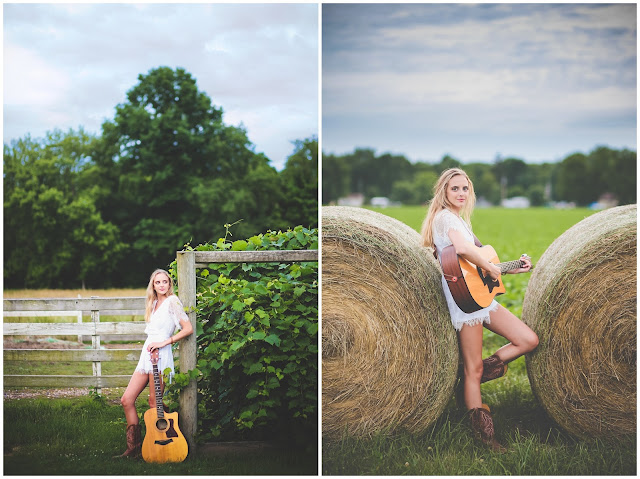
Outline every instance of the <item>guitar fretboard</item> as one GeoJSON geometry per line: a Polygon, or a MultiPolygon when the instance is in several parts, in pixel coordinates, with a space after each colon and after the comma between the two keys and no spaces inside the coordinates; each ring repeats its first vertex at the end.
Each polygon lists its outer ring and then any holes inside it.
{"type": "Polygon", "coordinates": [[[524,261],[520,260],[515,260],[507,262],[495,264],[501,269],[501,274],[505,274],[509,271],[520,268],[524,265],[524,261]]]}
{"type": "Polygon", "coordinates": [[[164,414],[162,394],[157,364],[153,364],[154,384],[156,401],[157,417],[159,418],[163,418],[164,414]]]}

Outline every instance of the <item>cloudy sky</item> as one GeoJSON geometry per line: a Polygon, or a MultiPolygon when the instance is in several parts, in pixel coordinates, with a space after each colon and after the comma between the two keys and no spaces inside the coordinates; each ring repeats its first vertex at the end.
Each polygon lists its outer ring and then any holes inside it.
{"type": "Polygon", "coordinates": [[[4,4],[4,109],[3,136],[5,144],[29,133],[33,137],[43,137],[47,131],[83,127],[90,132],[100,134],[103,120],[113,119],[116,105],[126,100],[126,92],[137,84],[137,76],[159,66],[182,67],[194,77],[200,90],[205,92],[224,111],[223,122],[232,125],[244,125],[257,152],[263,152],[279,170],[293,150],[292,141],[318,135],[318,5],[310,4],[4,4]]]}
{"type": "Polygon", "coordinates": [[[439,161],[446,153],[461,161],[492,161],[497,157],[517,157],[529,162],[562,160],[569,152],[589,152],[597,145],[636,150],[636,80],[637,44],[636,5],[555,4],[393,4],[327,5],[322,8],[322,124],[323,152],[339,154],[352,152],[356,146],[376,149],[377,154],[388,152],[404,155],[411,160],[439,161]]]}

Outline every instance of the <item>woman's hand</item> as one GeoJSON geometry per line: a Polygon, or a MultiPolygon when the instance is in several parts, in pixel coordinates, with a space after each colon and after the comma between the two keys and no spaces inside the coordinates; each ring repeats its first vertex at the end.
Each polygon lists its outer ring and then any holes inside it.
{"type": "Polygon", "coordinates": [[[168,339],[164,341],[158,342],[153,342],[148,345],[147,349],[150,353],[151,352],[155,349],[159,349],[171,343],[168,339]]]}
{"type": "Polygon", "coordinates": [[[529,272],[532,267],[532,263],[530,258],[525,255],[524,255],[519,259],[524,263],[522,267],[509,271],[510,274],[526,273],[529,272]]]}
{"type": "Polygon", "coordinates": [[[501,269],[497,266],[491,263],[489,263],[490,268],[487,270],[485,270],[485,273],[488,273],[490,277],[494,280],[498,280],[500,278],[501,274],[501,269]]]}

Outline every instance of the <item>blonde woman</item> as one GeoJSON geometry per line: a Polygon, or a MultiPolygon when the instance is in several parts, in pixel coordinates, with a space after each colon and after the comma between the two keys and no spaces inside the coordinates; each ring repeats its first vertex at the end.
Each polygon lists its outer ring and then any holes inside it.
{"type": "MultiPolygon", "coordinates": [[[[480,383],[505,375],[507,368],[507,363],[536,348],[538,344],[538,336],[513,314],[494,300],[488,307],[472,313],[465,313],[456,305],[443,275],[442,284],[453,326],[457,331],[464,369],[463,386],[464,401],[470,417],[471,427],[477,438],[493,449],[502,452],[506,450],[496,441],[492,417],[488,407],[482,403],[480,383]],[[482,361],[483,326],[511,341],[486,359],[482,361]]],[[[470,220],[475,204],[475,195],[472,182],[464,171],[458,168],[443,171],[434,189],[434,194],[422,227],[423,245],[434,249],[439,259],[444,248],[452,244],[458,255],[483,269],[494,279],[498,279],[501,273],[500,268],[483,258],[475,244],[470,220]]],[[[531,263],[529,259],[524,259],[524,266],[510,273],[525,273],[530,271],[531,263]]]]}
{"type": "MultiPolygon", "coordinates": [[[[147,384],[154,385],[153,371],[150,355],[152,350],[159,350],[158,370],[162,373],[165,369],[170,368],[170,378],[174,372],[174,364],[171,345],[192,334],[193,328],[180,300],[173,292],[173,282],[170,276],[165,270],[157,269],[151,275],[147,289],[145,315],[147,338],[143,346],[138,364],[121,399],[121,403],[124,409],[127,425],[126,435],[127,449],[120,457],[135,457],[140,455],[141,449],[141,428],[135,405],[136,400],[147,384]],[[181,331],[173,335],[177,328],[181,331]]],[[[149,404],[152,409],[156,407],[155,395],[150,387],[149,404]]],[[[164,383],[160,385],[164,392],[164,383]]]]}

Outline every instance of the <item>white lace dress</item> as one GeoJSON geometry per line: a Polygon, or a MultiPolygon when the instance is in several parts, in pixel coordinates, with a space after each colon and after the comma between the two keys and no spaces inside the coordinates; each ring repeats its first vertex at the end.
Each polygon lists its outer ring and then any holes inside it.
{"type": "MultiPolygon", "coordinates": [[[[461,232],[469,242],[474,243],[474,240],[471,227],[458,215],[447,209],[444,209],[436,214],[433,224],[433,236],[438,258],[440,258],[444,248],[452,244],[448,234],[451,228],[461,232]]],[[[459,332],[464,324],[471,326],[482,323],[490,323],[490,319],[489,312],[494,310],[500,306],[495,300],[487,307],[472,313],[465,313],[458,307],[443,276],[442,279],[442,284],[453,326],[459,332]]]]}
{"type": "MultiPolygon", "coordinates": [[[[153,312],[145,329],[147,337],[142,349],[139,361],[134,372],[145,374],[153,373],[153,366],[151,362],[150,353],[147,349],[148,344],[152,342],[159,342],[168,339],[177,329],[181,329],[180,320],[188,320],[188,317],[179,298],[175,295],[171,295],[165,299],[156,310],[157,300],[153,305],[153,312]]],[[[174,372],[174,363],[172,349],[172,345],[170,344],[159,349],[159,356],[158,367],[161,375],[166,368],[171,370],[169,378],[172,379],[174,372]]]]}

